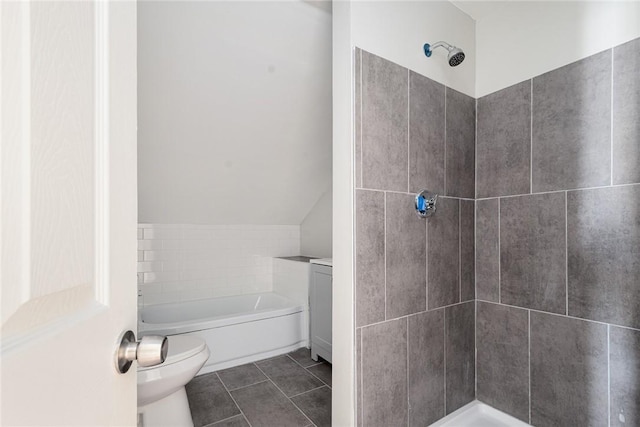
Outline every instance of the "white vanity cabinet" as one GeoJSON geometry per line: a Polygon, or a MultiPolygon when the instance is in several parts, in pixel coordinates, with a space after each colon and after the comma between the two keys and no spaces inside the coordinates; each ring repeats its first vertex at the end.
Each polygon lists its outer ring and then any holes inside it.
{"type": "Polygon", "coordinates": [[[318,355],[330,363],[332,362],[332,271],[331,260],[323,259],[311,261],[310,276],[310,315],[311,337],[311,356],[313,360],[318,361],[318,355]]]}

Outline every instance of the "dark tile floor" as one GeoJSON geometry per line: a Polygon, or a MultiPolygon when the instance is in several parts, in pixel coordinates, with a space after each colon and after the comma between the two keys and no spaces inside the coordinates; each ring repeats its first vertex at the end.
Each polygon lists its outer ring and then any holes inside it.
{"type": "Polygon", "coordinates": [[[330,364],[321,360],[317,363],[311,359],[309,349],[302,348],[292,353],[196,377],[186,387],[190,407],[195,427],[303,427],[312,426],[323,427],[331,425],[331,381],[332,369],[330,364]]]}

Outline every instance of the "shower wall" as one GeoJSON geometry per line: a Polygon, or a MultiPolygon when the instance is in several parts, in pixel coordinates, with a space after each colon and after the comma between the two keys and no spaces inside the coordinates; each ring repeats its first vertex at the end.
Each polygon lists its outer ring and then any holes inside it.
{"type": "Polygon", "coordinates": [[[535,426],[582,425],[640,425],[640,78],[640,38],[477,99],[476,256],[476,290],[477,398],[535,426]]]}
{"type": "Polygon", "coordinates": [[[475,396],[474,211],[475,141],[475,99],[370,53],[356,48],[355,97],[356,128],[355,143],[355,276],[357,425],[424,425],[432,422],[473,400],[475,396]],[[424,188],[440,193],[436,216],[426,221],[414,213],[414,194],[424,188]]]}

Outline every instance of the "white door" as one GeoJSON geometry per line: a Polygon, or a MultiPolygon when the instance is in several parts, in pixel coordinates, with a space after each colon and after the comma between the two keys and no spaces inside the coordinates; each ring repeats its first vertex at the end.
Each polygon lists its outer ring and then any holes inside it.
{"type": "Polygon", "coordinates": [[[136,365],[124,376],[114,369],[114,354],[120,333],[128,329],[136,331],[136,3],[132,2],[65,1],[14,2],[0,1],[0,31],[1,229],[0,275],[1,279],[1,425],[136,425],[136,365]]]}

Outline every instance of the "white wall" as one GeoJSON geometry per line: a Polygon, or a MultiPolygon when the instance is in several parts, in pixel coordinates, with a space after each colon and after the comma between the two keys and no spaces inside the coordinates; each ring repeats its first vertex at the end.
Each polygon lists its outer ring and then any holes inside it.
{"type": "Polygon", "coordinates": [[[333,83],[332,87],[333,123],[333,245],[332,252],[333,256],[332,347],[333,372],[332,403],[332,424],[336,426],[355,426],[355,387],[354,272],[354,223],[353,200],[354,171],[353,116],[353,84],[354,78],[351,15],[352,1],[336,1],[333,5],[333,83]]]}
{"type": "Polygon", "coordinates": [[[354,45],[419,73],[459,91],[471,96],[475,96],[475,64],[476,58],[475,35],[475,21],[448,1],[408,1],[392,0],[390,1],[354,1],[351,5],[351,21],[352,41],[354,45]],[[437,49],[429,59],[424,55],[423,44],[427,42],[432,44],[442,40],[462,48],[466,55],[464,62],[456,67],[449,67],[445,49],[437,49]]]}
{"type": "Polygon", "coordinates": [[[138,2],[139,196],[139,221],[143,223],[208,224],[266,224],[299,225],[331,182],[331,14],[326,10],[301,2],[223,2],[179,1],[179,2],[138,2]]]}
{"type": "Polygon", "coordinates": [[[300,246],[302,255],[324,258],[332,258],[332,203],[333,193],[330,187],[321,197],[311,210],[300,226],[300,246]]]}
{"type": "Polygon", "coordinates": [[[489,12],[477,16],[476,29],[476,96],[480,97],[618,45],[640,36],[640,2],[589,2],[585,1],[565,2],[526,2],[514,1],[493,3],[489,12]]]}

